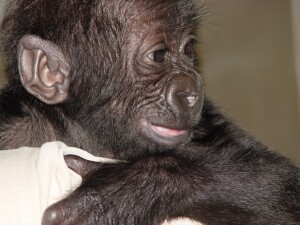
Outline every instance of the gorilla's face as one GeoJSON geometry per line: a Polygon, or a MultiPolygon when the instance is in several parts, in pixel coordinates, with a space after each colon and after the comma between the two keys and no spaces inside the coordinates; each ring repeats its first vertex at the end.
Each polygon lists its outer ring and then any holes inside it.
{"type": "Polygon", "coordinates": [[[194,47],[195,37],[190,29],[175,33],[164,33],[151,35],[147,35],[143,38],[144,42],[138,49],[136,70],[138,78],[146,83],[141,93],[144,98],[140,100],[139,105],[143,105],[137,118],[139,122],[140,129],[144,136],[159,144],[170,145],[174,145],[182,143],[189,139],[192,126],[199,121],[204,98],[201,77],[194,69],[194,47]]]}
{"type": "Polygon", "coordinates": [[[128,122],[127,127],[131,127],[131,130],[125,129],[129,137],[135,137],[129,142],[138,142],[143,144],[158,146],[170,147],[182,144],[188,141],[191,136],[191,129],[200,119],[204,99],[203,84],[201,77],[194,68],[195,66],[194,46],[196,39],[192,29],[190,28],[172,32],[159,32],[159,28],[150,25],[132,38],[133,42],[129,45],[130,49],[135,49],[128,57],[128,61],[131,66],[128,70],[131,83],[130,81],[122,94],[127,98],[116,102],[114,107],[123,109],[124,115],[119,115],[125,123],[128,122]]]}

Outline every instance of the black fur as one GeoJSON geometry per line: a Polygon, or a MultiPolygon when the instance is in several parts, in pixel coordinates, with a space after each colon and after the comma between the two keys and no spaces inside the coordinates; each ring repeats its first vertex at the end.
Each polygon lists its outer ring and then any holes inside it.
{"type": "Polygon", "coordinates": [[[178,126],[188,125],[191,131],[190,139],[184,143],[173,145],[160,144],[144,136],[140,130],[136,115],[147,115],[165,124],[173,120],[165,105],[160,105],[162,111],[153,111],[152,101],[156,101],[166,82],[162,72],[155,76],[139,64],[137,47],[146,41],[139,36],[143,27],[152,26],[165,33],[179,33],[187,28],[195,30],[198,24],[196,9],[192,1],[186,0],[112,0],[108,1],[100,0],[10,0],[1,28],[2,49],[7,63],[8,84],[0,93],[0,149],[9,149],[24,146],[37,147],[48,141],[60,140],[71,146],[82,148],[96,155],[127,160],[127,162],[110,165],[99,165],[98,169],[85,178],[83,184],[65,200],[55,205],[46,212],[44,224],[75,224],[148,225],[160,224],[166,219],[184,216],[211,225],[300,225],[300,200],[299,169],[286,159],[272,152],[265,146],[256,141],[222,115],[210,100],[205,99],[200,120],[196,124],[191,121],[179,123],[180,117],[173,121],[178,126]],[[70,65],[70,84],[69,97],[66,101],[56,105],[47,105],[25,91],[20,81],[17,60],[17,46],[20,38],[26,34],[35,35],[58,45],[61,49],[70,65]]]}

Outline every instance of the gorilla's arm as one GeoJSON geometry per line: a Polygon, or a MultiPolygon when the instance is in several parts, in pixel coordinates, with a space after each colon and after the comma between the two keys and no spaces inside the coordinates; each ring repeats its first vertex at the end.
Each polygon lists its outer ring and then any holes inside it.
{"type": "Polygon", "coordinates": [[[282,224],[295,225],[300,223],[300,188],[297,178],[298,169],[286,159],[271,152],[264,146],[254,140],[222,116],[210,102],[206,101],[204,107],[202,119],[195,131],[193,141],[187,145],[154,155],[144,157],[126,163],[99,165],[92,163],[85,162],[84,171],[91,170],[80,187],[66,199],[49,208],[44,215],[44,224],[118,224],[149,225],[162,223],[165,219],[183,216],[192,218],[203,223],[212,224],[248,224],[282,224]]]}

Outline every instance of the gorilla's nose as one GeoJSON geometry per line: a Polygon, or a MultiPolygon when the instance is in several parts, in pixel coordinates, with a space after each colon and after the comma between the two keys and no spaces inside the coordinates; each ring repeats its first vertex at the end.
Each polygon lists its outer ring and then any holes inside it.
{"type": "Polygon", "coordinates": [[[203,99],[203,95],[202,84],[200,79],[195,78],[184,73],[180,73],[175,75],[170,78],[168,84],[166,94],[166,99],[171,111],[177,115],[175,116],[181,117],[185,116],[185,119],[191,119],[191,117],[194,117],[200,113],[202,107],[203,99]]]}

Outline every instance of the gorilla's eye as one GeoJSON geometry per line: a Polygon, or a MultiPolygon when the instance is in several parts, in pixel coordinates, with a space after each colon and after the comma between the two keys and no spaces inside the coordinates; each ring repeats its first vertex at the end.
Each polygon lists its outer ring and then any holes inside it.
{"type": "Polygon", "coordinates": [[[160,64],[165,62],[167,57],[167,55],[169,51],[168,47],[163,43],[158,43],[160,44],[157,44],[150,49],[147,54],[148,59],[152,60],[150,61],[153,62],[158,63],[160,64]]]}
{"type": "Polygon", "coordinates": [[[168,51],[168,49],[164,48],[166,49],[160,49],[153,52],[153,60],[157,63],[163,63],[165,60],[166,54],[168,51]]]}
{"type": "Polygon", "coordinates": [[[184,53],[187,57],[192,58],[193,58],[194,54],[194,45],[195,41],[196,40],[192,39],[186,43],[184,47],[184,53]]]}

